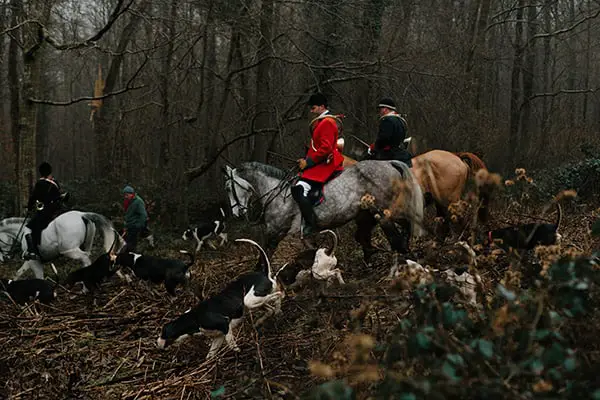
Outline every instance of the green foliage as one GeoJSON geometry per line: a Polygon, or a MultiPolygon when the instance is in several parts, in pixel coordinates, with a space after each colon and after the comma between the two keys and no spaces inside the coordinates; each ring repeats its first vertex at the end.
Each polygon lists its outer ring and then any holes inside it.
{"type": "Polygon", "coordinates": [[[547,198],[548,195],[552,195],[564,189],[573,189],[577,191],[579,198],[588,199],[598,196],[597,188],[600,183],[600,158],[590,158],[574,164],[569,164],[550,170],[544,171],[542,175],[536,178],[537,183],[536,188],[536,192],[543,198],[547,198]]]}
{"type": "Polygon", "coordinates": [[[356,398],[356,395],[353,389],[345,382],[340,380],[334,380],[322,384],[311,390],[309,394],[303,398],[306,400],[352,400],[356,398]]]}
{"type": "MultiPolygon", "coordinates": [[[[548,278],[536,290],[515,292],[499,284],[488,311],[474,311],[470,313],[447,300],[444,294],[448,289],[436,282],[418,287],[414,292],[415,314],[401,321],[387,345],[386,355],[381,361],[386,378],[377,386],[377,398],[389,399],[498,398],[533,397],[564,398],[595,389],[587,386],[589,381],[581,377],[581,361],[573,343],[566,340],[563,330],[568,333],[568,322],[577,318],[585,318],[591,310],[590,292],[600,281],[596,257],[585,257],[574,260],[562,258],[548,269],[548,278]]],[[[600,393],[594,392],[595,399],[600,393]]]]}
{"type": "Polygon", "coordinates": [[[225,394],[225,388],[226,387],[222,386],[217,389],[210,392],[211,399],[212,398],[219,398],[225,394]]]}

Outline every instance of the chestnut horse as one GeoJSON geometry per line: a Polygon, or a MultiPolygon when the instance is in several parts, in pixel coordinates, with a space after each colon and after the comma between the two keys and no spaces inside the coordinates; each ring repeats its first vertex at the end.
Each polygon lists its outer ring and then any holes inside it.
{"type": "MultiPolygon", "coordinates": [[[[454,153],[443,150],[432,150],[412,158],[412,171],[425,196],[425,206],[435,202],[437,216],[445,218],[441,233],[444,237],[449,230],[448,207],[451,203],[459,201],[468,183],[480,169],[487,169],[485,163],[473,153],[463,152],[454,153]]],[[[487,208],[490,198],[482,192],[478,217],[484,223],[488,217],[487,208]]],[[[350,167],[358,162],[353,159],[344,155],[344,168],[350,167]]]]}

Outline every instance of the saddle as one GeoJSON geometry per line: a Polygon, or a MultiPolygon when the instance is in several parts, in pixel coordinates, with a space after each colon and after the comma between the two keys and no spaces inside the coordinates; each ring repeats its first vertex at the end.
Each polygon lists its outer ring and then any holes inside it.
{"type": "Polygon", "coordinates": [[[312,189],[309,192],[307,196],[313,206],[314,207],[319,205],[325,201],[325,193],[324,189],[325,185],[340,175],[344,171],[335,171],[327,180],[327,181],[320,185],[312,185],[312,189]]]}

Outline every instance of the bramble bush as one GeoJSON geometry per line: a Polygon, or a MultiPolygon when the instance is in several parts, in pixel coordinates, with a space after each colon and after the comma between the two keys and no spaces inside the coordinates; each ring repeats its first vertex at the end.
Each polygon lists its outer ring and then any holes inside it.
{"type": "MultiPolygon", "coordinates": [[[[367,392],[379,399],[510,398],[585,398],[600,399],[600,392],[595,371],[580,354],[586,345],[572,334],[573,325],[587,318],[590,322],[597,305],[597,286],[600,282],[600,272],[598,253],[591,256],[572,259],[564,257],[555,262],[538,282],[536,287],[525,290],[512,290],[499,284],[493,295],[479,294],[486,304],[478,310],[470,310],[450,300],[455,289],[439,281],[417,286],[412,294],[413,312],[399,322],[382,348],[377,361],[380,378],[372,380],[367,392]]],[[[306,398],[317,399],[352,399],[357,392],[340,376],[336,379],[314,388],[306,398]]]]}

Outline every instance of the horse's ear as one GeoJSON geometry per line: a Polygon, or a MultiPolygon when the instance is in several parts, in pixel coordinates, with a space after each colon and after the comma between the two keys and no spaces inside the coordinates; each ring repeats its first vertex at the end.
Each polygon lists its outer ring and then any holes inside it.
{"type": "Polygon", "coordinates": [[[222,168],[222,172],[226,175],[229,176],[232,172],[233,169],[228,165],[224,165],[222,168]]]}

